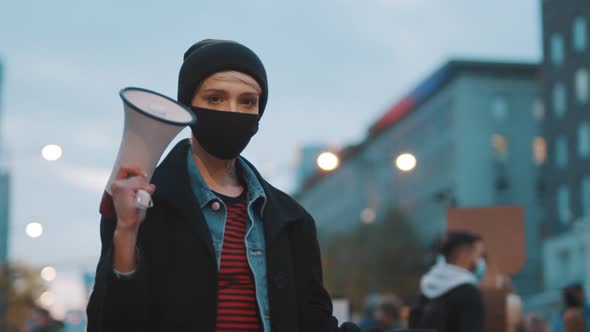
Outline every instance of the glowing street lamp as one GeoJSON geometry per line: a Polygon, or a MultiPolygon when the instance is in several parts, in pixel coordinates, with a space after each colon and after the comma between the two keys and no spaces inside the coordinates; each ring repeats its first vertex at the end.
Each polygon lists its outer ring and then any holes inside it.
{"type": "Polygon", "coordinates": [[[63,152],[61,146],[53,144],[49,144],[49,145],[44,146],[41,152],[43,158],[48,161],[54,161],[59,160],[62,156],[63,152]]]}
{"type": "Polygon", "coordinates": [[[331,152],[323,152],[318,156],[317,160],[317,164],[319,168],[325,171],[332,171],[339,167],[339,157],[335,154],[331,152]]]}
{"type": "Polygon", "coordinates": [[[50,282],[56,279],[57,273],[55,268],[51,266],[47,266],[42,269],[40,274],[42,279],[48,282],[50,282]]]}
{"type": "Polygon", "coordinates": [[[43,307],[48,307],[52,306],[55,302],[55,297],[53,293],[49,291],[46,291],[41,294],[39,298],[39,301],[43,307]]]}
{"type": "Polygon", "coordinates": [[[404,172],[408,172],[412,171],[415,167],[417,163],[416,159],[414,155],[410,153],[403,153],[397,157],[395,163],[397,168],[402,171],[404,172]]]}
{"type": "Polygon", "coordinates": [[[34,222],[28,224],[25,229],[27,235],[32,238],[36,238],[40,237],[43,233],[43,228],[41,224],[39,223],[34,222]]]}
{"type": "Polygon", "coordinates": [[[376,218],[376,213],[374,209],[370,208],[365,208],[361,213],[361,219],[363,223],[368,225],[368,224],[373,224],[376,218]]]}

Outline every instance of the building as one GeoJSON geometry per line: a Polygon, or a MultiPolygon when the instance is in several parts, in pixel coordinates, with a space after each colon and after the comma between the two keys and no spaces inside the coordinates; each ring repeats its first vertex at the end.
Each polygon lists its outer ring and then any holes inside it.
{"type": "Polygon", "coordinates": [[[93,290],[95,283],[95,272],[91,271],[93,272],[84,272],[82,276],[85,292],[87,296],[88,301],[93,290]]]}
{"type": "MultiPolygon", "coordinates": [[[[9,229],[10,207],[10,180],[9,171],[6,165],[5,155],[6,153],[3,148],[2,135],[2,97],[3,67],[0,61],[0,267],[7,263],[8,263],[8,249],[9,229]]],[[[8,290],[2,287],[0,290],[0,330],[5,330],[7,325],[8,303],[8,290]]]]}
{"type": "Polygon", "coordinates": [[[8,244],[10,209],[10,179],[8,171],[0,169],[0,264],[4,264],[8,262],[8,244]]]}
{"type": "Polygon", "coordinates": [[[341,151],[341,166],[329,173],[319,172],[312,176],[295,196],[316,219],[321,239],[332,233],[349,229],[360,222],[379,222],[379,218],[389,209],[401,209],[420,237],[420,241],[426,246],[443,233],[446,225],[446,211],[449,206],[470,207],[474,206],[519,205],[525,207],[527,263],[516,282],[520,292],[526,294],[539,289],[542,283],[539,232],[541,201],[538,193],[540,165],[544,163],[546,155],[544,140],[539,135],[544,112],[539,101],[538,73],[540,68],[537,64],[467,61],[451,61],[434,73],[388,111],[370,128],[367,138],[358,145],[341,151]],[[394,166],[396,158],[405,153],[415,156],[417,163],[412,171],[404,172],[394,166]]]}
{"type": "Polygon", "coordinates": [[[318,171],[317,160],[318,156],[322,153],[329,150],[328,146],[324,144],[309,144],[300,148],[298,155],[296,175],[296,190],[301,189],[307,178],[308,178],[312,175],[318,171]]]}
{"type": "Polygon", "coordinates": [[[544,51],[542,92],[543,100],[547,113],[542,128],[547,144],[549,160],[542,168],[545,192],[544,199],[545,217],[542,235],[544,239],[543,249],[544,291],[528,299],[525,310],[541,313],[547,318],[555,318],[555,314],[562,306],[560,289],[573,282],[580,282],[585,286],[586,294],[590,296],[590,262],[587,257],[590,251],[590,157],[590,7],[585,0],[542,0],[543,42],[544,51]]]}
{"type": "Polygon", "coordinates": [[[543,244],[542,255],[543,253],[544,290],[529,298],[526,303],[525,311],[535,312],[541,315],[548,320],[555,320],[560,313],[563,307],[561,290],[565,287],[574,283],[579,283],[584,285],[586,297],[590,299],[590,262],[587,258],[588,253],[590,253],[590,219],[586,218],[580,218],[572,224],[570,230],[545,240],[543,244]]]}
{"type": "Polygon", "coordinates": [[[1,61],[0,64],[0,264],[7,264],[8,256],[9,223],[10,213],[10,183],[9,170],[6,165],[5,155],[6,153],[3,148],[2,135],[2,92],[3,69],[1,61]]]}
{"type": "Polygon", "coordinates": [[[542,94],[548,117],[544,123],[543,130],[547,143],[549,159],[543,170],[546,186],[547,226],[543,234],[550,236],[568,230],[571,222],[582,216],[590,216],[590,51],[589,36],[590,6],[586,0],[542,0],[544,53],[542,94]]]}

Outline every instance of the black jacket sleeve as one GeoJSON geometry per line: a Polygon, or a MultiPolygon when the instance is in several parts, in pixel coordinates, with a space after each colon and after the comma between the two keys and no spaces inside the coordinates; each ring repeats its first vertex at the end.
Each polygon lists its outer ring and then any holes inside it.
{"type": "Polygon", "coordinates": [[[410,308],[410,312],[409,316],[408,325],[409,328],[419,328],[421,322],[423,318],[424,311],[424,307],[428,301],[424,296],[420,295],[420,296],[416,303],[410,308]]]}
{"type": "Polygon", "coordinates": [[[87,308],[88,323],[87,332],[150,331],[149,312],[149,291],[146,271],[148,263],[141,247],[141,229],[138,238],[138,248],[140,255],[136,271],[130,278],[121,279],[116,276],[113,269],[113,236],[117,221],[102,217],[100,227],[102,249],[96,273],[95,285],[90,298],[87,308]]]}
{"type": "Polygon", "coordinates": [[[462,288],[458,301],[457,309],[456,313],[458,318],[458,328],[457,332],[484,332],[484,324],[485,316],[483,300],[479,289],[474,286],[470,285],[462,288]]]}
{"type": "Polygon", "coordinates": [[[323,284],[323,277],[321,259],[321,254],[318,240],[316,227],[313,218],[309,215],[305,229],[305,239],[304,243],[310,247],[311,271],[312,276],[310,284],[310,295],[308,304],[310,315],[312,322],[310,326],[317,327],[316,331],[353,332],[361,332],[360,328],[353,324],[348,322],[339,327],[337,319],[332,314],[333,308],[331,298],[323,284]]]}

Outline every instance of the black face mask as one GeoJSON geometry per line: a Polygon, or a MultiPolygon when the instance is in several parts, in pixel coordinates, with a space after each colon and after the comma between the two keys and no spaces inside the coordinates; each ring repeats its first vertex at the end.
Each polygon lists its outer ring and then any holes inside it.
{"type": "Polygon", "coordinates": [[[191,108],[195,114],[197,119],[196,123],[191,126],[192,133],[206,152],[217,158],[224,160],[229,160],[234,159],[241,153],[258,130],[259,114],[249,114],[214,110],[191,106],[191,108]]]}

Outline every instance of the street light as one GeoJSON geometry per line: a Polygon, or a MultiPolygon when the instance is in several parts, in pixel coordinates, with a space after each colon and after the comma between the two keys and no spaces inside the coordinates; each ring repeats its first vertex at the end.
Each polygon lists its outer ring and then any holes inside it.
{"type": "MultiPolygon", "coordinates": [[[[367,261],[368,275],[368,290],[375,290],[377,286],[376,273],[376,263],[374,255],[376,248],[372,237],[373,227],[369,226],[375,222],[377,217],[376,213],[377,207],[377,198],[372,185],[372,178],[373,174],[371,169],[374,160],[370,160],[367,158],[361,158],[361,173],[365,179],[366,191],[366,204],[360,215],[360,219],[367,227],[367,238],[369,257],[367,261]]],[[[340,160],[337,155],[331,152],[322,152],[317,159],[317,166],[324,171],[332,171],[338,168],[340,160]]],[[[397,156],[395,163],[397,169],[403,172],[410,172],[416,167],[417,161],[414,155],[406,152],[397,156]]],[[[389,161],[390,156],[387,157],[389,161]]]]}
{"type": "Polygon", "coordinates": [[[415,157],[413,154],[409,153],[404,153],[399,155],[396,159],[395,163],[398,169],[404,172],[409,172],[413,170],[416,166],[417,162],[415,157]]]}
{"type": "Polygon", "coordinates": [[[43,158],[48,161],[55,161],[60,159],[63,153],[61,146],[53,144],[49,144],[49,145],[44,146],[41,152],[43,158]]]}
{"type": "Polygon", "coordinates": [[[51,266],[48,266],[42,269],[40,274],[42,279],[48,282],[50,282],[56,279],[57,273],[55,268],[51,266]]]}
{"type": "Polygon", "coordinates": [[[46,291],[42,293],[39,298],[39,301],[43,307],[49,307],[53,305],[55,301],[55,297],[53,293],[49,291],[46,291]]]}
{"type": "Polygon", "coordinates": [[[364,224],[371,224],[375,221],[376,217],[376,213],[374,209],[372,208],[365,208],[361,213],[361,219],[364,224]]]}
{"type": "Polygon", "coordinates": [[[36,238],[40,237],[43,233],[43,228],[41,224],[39,223],[34,222],[28,224],[25,229],[27,235],[32,238],[36,238]]]}
{"type": "Polygon", "coordinates": [[[337,155],[331,152],[322,152],[318,157],[316,161],[319,168],[325,171],[332,171],[339,167],[339,159],[337,155]]]}

